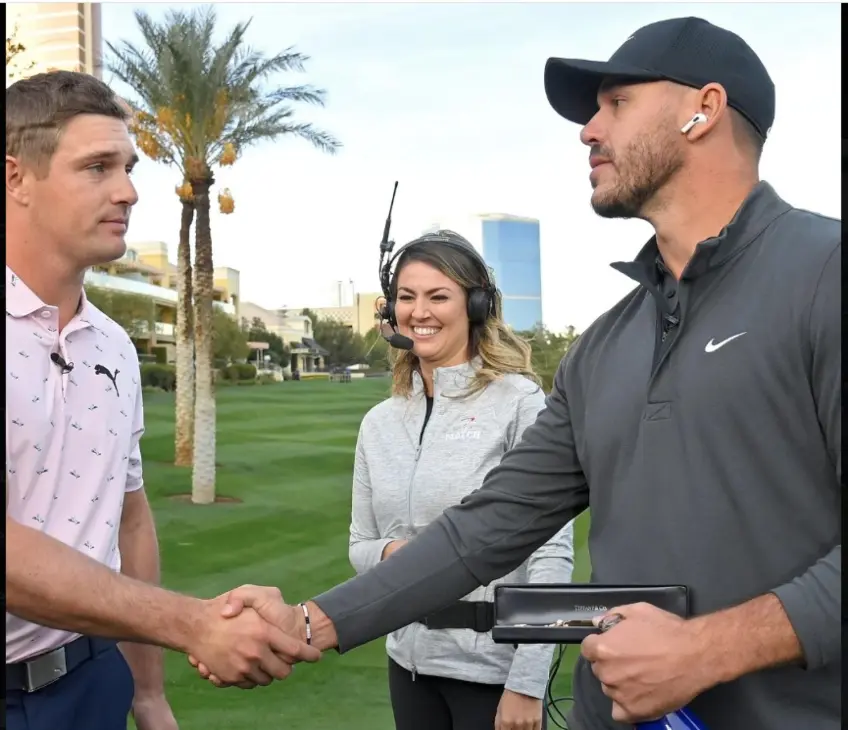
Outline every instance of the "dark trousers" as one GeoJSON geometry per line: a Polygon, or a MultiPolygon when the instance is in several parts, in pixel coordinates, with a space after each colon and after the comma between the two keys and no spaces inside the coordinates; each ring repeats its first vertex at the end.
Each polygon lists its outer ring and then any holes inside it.
{"type": "Polygon", "coordinates": [[[129,666],[118,649],[114,648],[97,655],[81,664],[68,674],[57,681],[32,693],[21,691],[6,691],[6,730],[126,730],[134,692],[134,684],[129,666]]]}
{"type": "MultiPolygon", "coordinates": [[[[498,706],[504,691],[504,686],[469,682],[453,679],[416,674],[414,680],[411,673],[389,658],[389,685],[396,730],[493,730],[498,706]]],[[[543,715],[542,728],[547,728],[546,717],[543,715]]]]}

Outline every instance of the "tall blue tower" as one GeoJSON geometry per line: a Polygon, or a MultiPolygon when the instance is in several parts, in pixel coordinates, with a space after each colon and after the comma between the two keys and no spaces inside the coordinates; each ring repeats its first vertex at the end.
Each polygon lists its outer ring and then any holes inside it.
{"type": "Polygon", "coordinates": [[[488,265],[493,269],[496,282],[503,296],[505,322],[515,330],[528,330],[543,322],[541,290],[540,228],[538,220],[503,214],[487,214],[479,216],[481,228],[482,254],[488,265]]]}

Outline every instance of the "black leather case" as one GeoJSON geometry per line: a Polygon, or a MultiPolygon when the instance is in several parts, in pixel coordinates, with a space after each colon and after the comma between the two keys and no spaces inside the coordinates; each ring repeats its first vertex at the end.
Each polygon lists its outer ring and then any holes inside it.
{"type": "Polygon", "coordinates": [[[545,626],[560,620],[588,620],[606,613],[616,606],[645,602],[686,619],[689,615],[689,599],[687,587],[682,585],[640,586],[581,584],[502,584],[495,587],[493,640],[497,643],[513,643],[579,644],[585,637],[599,632],[595,627],[551,627],[545,626]]]}

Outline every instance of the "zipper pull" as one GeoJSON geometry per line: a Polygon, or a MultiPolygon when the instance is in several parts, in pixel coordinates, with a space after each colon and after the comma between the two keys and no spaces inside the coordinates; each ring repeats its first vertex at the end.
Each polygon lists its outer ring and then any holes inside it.
{"type": "Polygon", "coordinates": [[[415,458],[415,462],[417,463],[420,457],[422,449],[422,446],[419,445],[416,451],[415,458]]]}

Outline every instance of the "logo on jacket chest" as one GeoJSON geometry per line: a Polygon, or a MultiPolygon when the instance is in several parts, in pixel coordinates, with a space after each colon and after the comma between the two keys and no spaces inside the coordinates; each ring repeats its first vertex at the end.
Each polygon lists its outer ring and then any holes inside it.
{"type": "Polygon", "coordinates": [[[449,441],[456,441],[479,440],[481,437],[481,432],[478,425],[477,418],[473,416],[461,418],[457,428],[450,431],[445,434],[445,439],[449,441]]]}

